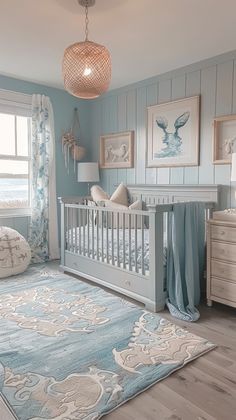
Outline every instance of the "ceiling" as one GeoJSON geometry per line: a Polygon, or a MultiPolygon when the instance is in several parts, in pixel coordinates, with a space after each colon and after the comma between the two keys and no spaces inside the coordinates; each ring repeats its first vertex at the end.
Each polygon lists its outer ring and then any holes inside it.
{"type": "MultiPolygon", "coordinates": [[[[96,0],[95,6],[89,9],[89,39],[105,45],[110,51],[112,58],[112,76],[111,89],[123,86],[150,77],[229,51],[236,49],[236,0],[96,0]]],[[[84,9],[78,5],[77,0],[0,0],[0,74],[11,76],[55,87],[63,88],[61,69],[61,63],[64,49],[72,43],[84,40],[84,9]]]]}

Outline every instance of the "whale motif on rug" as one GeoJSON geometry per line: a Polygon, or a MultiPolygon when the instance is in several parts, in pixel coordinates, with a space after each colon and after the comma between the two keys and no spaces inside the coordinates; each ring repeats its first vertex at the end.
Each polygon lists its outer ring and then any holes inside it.
{"type": "Polygon", "coordinates": [[[214,348],[214,344],[203,338],[196,336],[155,314],[143,310],[139,307],[119,297],[69,276],[50,269],[50,265],[31,266],[24,274],[0,282],[0,379],[1,393],[18,420],[96,420],[196,358],[214,348]]]}

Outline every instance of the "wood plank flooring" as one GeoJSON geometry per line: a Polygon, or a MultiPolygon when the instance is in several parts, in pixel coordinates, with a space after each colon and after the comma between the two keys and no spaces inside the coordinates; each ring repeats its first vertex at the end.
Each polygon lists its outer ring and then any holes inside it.
{"type": "MultiPolygon", "coordinates": [[[[215,303],[213,308],[208,308],[204,305],[201,306],[201,319],[196,323],[187,323],[173,319],[166,310],[160,313],[169,320],[186,328],[191,332],[206,338],[219,346],[214,350],[199,358],[149,389],[103,418],[106,420],[236,420],[236,309],[215,303]]],[[[6,407],[4,402],[0,400],[0,420],[13,420],[14,418],[6,407]]]]}
{"type": "Polygon", "coordinates": [[[105,416],[103,420],[202,420],[236,420],[236,310],[219,304],[214,304],[213,308],[208,308],[204,305],[201,306],[201,319],[196,323],[187,323],[173,319],[166,310],[161,313],[164,317],[196,334],[206,338],[216,344],[217,348],[194,361],[157,384],[134,399],[128,402],[109,415],[105,416]]]}

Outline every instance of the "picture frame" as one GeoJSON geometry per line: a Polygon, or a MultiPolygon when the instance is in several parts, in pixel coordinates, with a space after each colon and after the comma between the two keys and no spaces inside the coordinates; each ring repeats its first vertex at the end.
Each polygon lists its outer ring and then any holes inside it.
{"type": "Polygon", "coordinates": [[[100,167],[105,169],[126,168],[132,168],[134,165],[134,131],[125,131],[127,132],[114,133],[100,136],[100,167]]]}
{"type": "Polygon", "coordinates": [[[172,167],[195,166],[199,166],[199,118],[200,96],[195,96],[147,107],[147,153],[146,157],[147,163],[147,167],[172,167]]]}
{"type": "Polygon", "coordinates": [[[213,164],[231,164],[231,156],[233,152],[236,152],[236,114],[233,115],[228,115],[214,118],[213,124],[214,128],[213,151],[213,164]]]}

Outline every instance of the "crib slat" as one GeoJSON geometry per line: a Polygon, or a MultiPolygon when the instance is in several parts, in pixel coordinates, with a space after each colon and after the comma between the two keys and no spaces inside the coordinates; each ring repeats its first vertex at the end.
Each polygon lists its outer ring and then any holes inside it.
{"type": "Polygon", "coordinates": [[[128,217],[128,250],[129,266],[129,271],[133,270],[132,269],[131,258],[131,214],[129,214],[128,217]]]}
{"type": "Polygon", "coordinates": [[[93,209],[91,210],[92,216],[92,257],[94,260],[94,211],[93,209]]]}
{"type": "Polygon", "coordinates": [[[85,224],[86,220],[85,218],[86,216],[86,212],[85,214],[84,209],[82,209],[82,215],[83,231],[83,254],[85,257],[85,224]]]}
{"type": "Polygon", "coordinates": [[[78,234],[77,230],[78,222],[78,209],[75,209],[75,232],[74,230],[75,238],[75,253],[79,252],[78,251],[78,234]]]}
{"type": "Polygon", "coordinates": [[[125,213],[122,214],[123,231],[123,268],[126,268],[125,253],[125,213]]]}
{"type": "Polygon", "coordinates": [[[66,250],[69,250],[69,234],[70,236],[69,227],[69,222],[68,218],[69,220],[68,216],[69,210],[67,206],[66,209],[66,230],[67,234],[66,243],[66,250]]]}
{"type": "Polygon", "coordinates": [[[68,212],[69,228],[69,233],[70,231],[69,240],[69,251],[72,251],[72,244],[73,238],[72,225],[71,220],[72,222],[71,212],[71,208],[68,208],[68,212]]]}
{"type": "Polygon", "coordinates": [[[141,238],[142,244],[141,249],[142,255],[142,259],[141,263],[142,267],[142,272],[143,276],[145,274],[144,263],[144,218],[142,214],[141,219],[141,238]]]}
{"type": "Polygon", "coordinates": [[[108,226],[109,228],[108,221],[109,214],[107,211],[106,213],[106,262],[109,263],[109,238],[108,233],[109,235],[109,231],[108,226]]]}
{"type": "Polygon", "coordinates": [[[74,208],[70,209],[72,210],[72,250],[74,254],[76,251],[76,209],[74,208]]]}
{"type": "Polygon", "coordinates": [[[114,215],[112,211],[111,213],[111,245],[112,261],[112,265],[114,265],[114,229],[113,231],[114,227],[114,215]]]}
{"type": "Polygon", "coordinates": [[[117,266],[120,267],[120,250],[119,235],[119,212],[116,213],[117,221],[117,266]]]}
{"type": "Polygon", "coordinates": [[[82,219],[81,215],[82,211],[83,210],[79,209],[79,252],[80,256],[82,254],[81,247],[81,227],[82,219]]]}
{"type": "Polygon", "coordinates": [[[135,214],[134,217],[134,227],[135,245],[134,243],[135,249],[135,272],[138,272],[137,261],[137,214],[135,214]]]}
{"type": "Polygon", "coordinates": [[[96,227],[97,241],[97,245],[96,243],[97,247],[97,260],[99,260],[99,231],[100,215],[98,209],[96,212],[96,227]]]}
{"type": "Polygon", "coordinates": [[[90,237],[89,239],[90,235],[90,209],[87,209],[87,255],[89,258],[90,254],[90,239],[89,241],[90,237]]]}
{"type": "Polygon", "coordinates": [[[103,213],[105,212],[101,211],[101,239],[102,243],[101,245],[102,259],[102,263],[104,260],[104,215],[103,213]]]}

